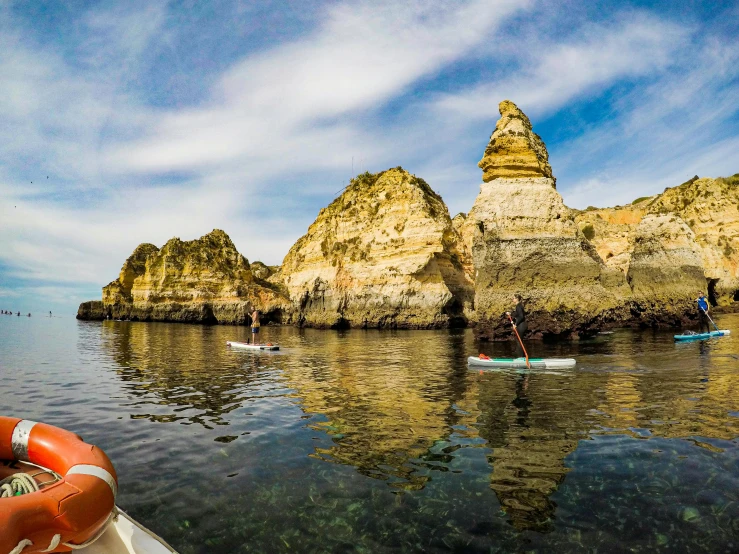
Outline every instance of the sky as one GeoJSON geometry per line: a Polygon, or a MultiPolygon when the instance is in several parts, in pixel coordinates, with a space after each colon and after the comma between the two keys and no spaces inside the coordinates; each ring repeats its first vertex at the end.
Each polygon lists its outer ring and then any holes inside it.
{"type": "Polygon", "coordinates": [[[716,177],[739,173],[739,5],[736,1],[463,0],[455,1],[137,1],[0,1],[0,308],[73,317],[81,301],[101,298],[101,288],[116,278],[124,261],[141,242],[162,246],[172,236],[191,241],[216,228],[225,230],[248,260],[279,265],[288,250],[355,174],[401,166],[424,179],[443,197],[452,215],[470,210],[479,191],[481,172],[477,166],[499,115],[498,102],[511,99],[528,115],[548,149],[559,192],[570,207],[615,206],[680,184],[694,175],[716,177]]]}

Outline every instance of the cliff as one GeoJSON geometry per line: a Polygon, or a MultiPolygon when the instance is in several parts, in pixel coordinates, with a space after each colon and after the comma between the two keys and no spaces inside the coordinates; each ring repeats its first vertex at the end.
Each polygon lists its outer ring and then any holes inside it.
{"type": "MultiPolygon", "coordinates": [[[[222,230],[215,230],[197,240],[183,241],[177,238],[171,239],[160,249],[151,244],[140,244],[123,265],[118,278],[102,289],[102,307],[95,303],[83,303],[78,312],[78,319],[99,319],[105,317],[120,319],[243,324],[249,321],[247,315],[254,308],[261,310],[267,321],[281,321],[289,304],[288,299],[272,284],[253,275],[249,263],[236,249],[229,237],[222,230]]],[[[268,268],[261,263],[257,268],[262,276],[268,268]]]]}
{"type": "Polygon", "coordinates": [[[249,262],[239,254],[226,234],[217,230],[195,241],[170,240],[160,249],[150,243],[138,246],[122,266],[119,278],[103,288],[102,300],[80,304],[78,319],[114,318],[201,322],[245,323],[252,306],[263,310],[267,320],[319,327],[429,328],[476,324],[481,338],[501,338],[511,336],[502,313],[512,308],[512,294],[523,294],[529,316],[529,336],[585,337],[604,327],[623,325],[683,325],[696,319],[695,295],[707,290],[712,305],[739,307],[739,174],[726,178],[695,178],[654,196],[637,199],[631,205],[581,211],[568,208],[559,194],[544,142],[533,130],[530,120],[513,102],[505,100],[499,106],[501,116],[478,165],[483,170],[481,189],[469,213],[450,218],[445,202],[424,181],[399,167],[375,174],[360,174],[330,205],[321,210],[306,234],[293,245],[280,267],[249,262]]]}
{"type": "Polygon", "coordinates": [[[689,315],[695,312],[695,299],[706,287],[703,267],[694,234],[684,221],[674,215],[647,215],[636,227],[633,233],[633,243],[627,277],[632,293],[630,304],[632,316],[637,323],[644,325],[668,324],[677,326],[687,322],[689,315]]]}
{"type": "Polygon", "coordinates": [[[376,174],[365,173],[354,179],[341,195],[319,213],[315,221],[287,254],[281,267],[281,278],[293,302],[297,320],[306,325],[321,327],[367,327],[428,328],[465,324],[464,309],[472,301],[472,284],[466,276],[458,247],[460,240],[442,200],[424,181],[398,167],[376,174]]]}
{"type": "Polygon", "coordinates": [[[529,119],[509,100],[500,103],[501,116],[480,165],[484,173],[479,195],[465,221],[460,224],[460,231],[470,251],[475,274],[475,316],[480,323],[479,334],[488,338],[509,335],[503,313],[511,308],[513,293],[521,293],[525,298],[531,334],[567,336],[590,333],[605,323],[623,320],[626,315],[624,296],[630,293],[624,274],[607,266],[574,222],[574,212],[564,205],[561,195],[556,191],[545,145],[533,131],[529,119]]]}
{"type": "Polygon", "coordinates": [[[689,227],[705,280],[701,288],[707,290],[712,304],[728,308],[739,299],[739,175],[727,178],[694,178],[681,185],[666,189],[662,194],[638,199],[630,205],[601,209],[590,209],[577,214],[576,219],[580,228],[587,236],[607,265],[617,268],[628,273],[634,251],[637,229],[647,216],[672,215],[689,227]]]}

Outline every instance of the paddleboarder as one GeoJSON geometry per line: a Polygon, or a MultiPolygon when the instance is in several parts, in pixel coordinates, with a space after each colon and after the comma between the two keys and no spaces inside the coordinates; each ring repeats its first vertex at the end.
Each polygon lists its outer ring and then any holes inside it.
{"type": "Polygon", "coordinates": [[[251,325],[252,335],[252,344],[257,344],[256,339],[257,341],[257,334],[259,333],[260,325],[260,312],[255,308],[250,317],[252,321],[251,325]]]}
{"type": "MultiPolygon", "coordinates": [[[[524,307],[522,298],[520,294],[513,294],[514,308],[512,326],[515,326],[520,336],[528,329],[524,307]]],[[[506,312],[506,315],[511,316],[511,312],[506,312]]]]}
{"type": "Polygon", "coordinates": [[[709,308],[709,304],[702,292],[699,292],[699,296],[696,300],[699,308],[699,316],[700,332],[702,333],[705,326],[706,332],[710,332],[711,330],[709,323],[709,318],[708,314],[709,308]]]}
{"type": "MultiPolygon", "coordinates": [[[[514,310],[513,317],[511,312],[505,312],[511,322],[512,327],[514,327],[517,332],[519,339],[527,331],[528,327],[522,298],[520,294],[513,294],[514,310]]],[[[517,346],[517,352],[519,356],[524,355],[522,344],[521,347],[517,346]]]]}

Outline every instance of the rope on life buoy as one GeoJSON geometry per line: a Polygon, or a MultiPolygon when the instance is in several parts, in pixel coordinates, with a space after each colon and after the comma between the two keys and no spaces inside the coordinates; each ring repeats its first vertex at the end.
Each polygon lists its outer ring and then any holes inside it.
{"type": "Polygon", "coordinates": [[[0,498],[7,498],[35,492],[39,490],[39,486],[32,477],[25,473],[16,473],[0,481],[0,498]]]}

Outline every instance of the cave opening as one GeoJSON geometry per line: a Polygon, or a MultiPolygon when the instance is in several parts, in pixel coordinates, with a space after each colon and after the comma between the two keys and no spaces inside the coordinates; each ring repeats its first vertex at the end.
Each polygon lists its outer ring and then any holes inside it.
{"type": "Polygon", "coordinates": [[[718,304],[715,291],[716,284],[718,283],[718,279],[707,279],[708,295],[708,299],[711,306],[717,306],[718,304]]]}

